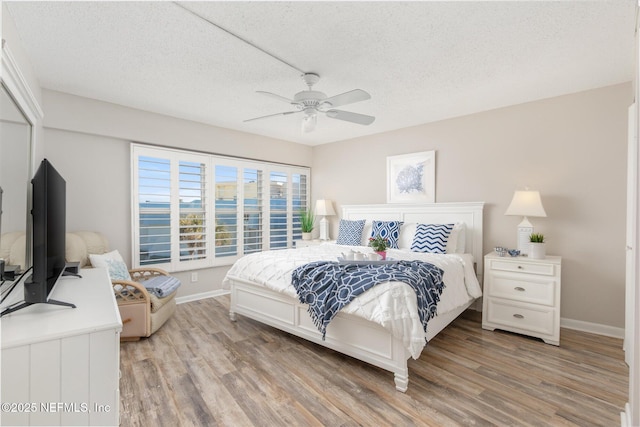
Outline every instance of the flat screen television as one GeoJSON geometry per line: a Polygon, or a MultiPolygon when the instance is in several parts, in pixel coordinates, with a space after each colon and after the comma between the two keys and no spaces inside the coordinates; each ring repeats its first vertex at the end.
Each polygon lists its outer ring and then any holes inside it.
{"type": "Polygon", "coordinates": [[[44,303],[76,307],[72,304],[49,299],[49,295],[65,269],[66,229],[66,183],[63,178],[48,160],[43,159],[32,180],[32,271],[30,277],[24,282],[24,302],[6,309],[0,315],[4,315],[36,303],[44,303]]]}

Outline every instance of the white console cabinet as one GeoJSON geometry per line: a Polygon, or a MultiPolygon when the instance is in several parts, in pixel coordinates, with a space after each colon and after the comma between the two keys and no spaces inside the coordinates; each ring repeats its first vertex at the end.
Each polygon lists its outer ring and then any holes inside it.
{"type": "MultiPolygon", "coordinates": [[[[2,406],[0,425],[119,425],[119,337],[122,325],[108,273],[104,268],[81,270],[82,278],[66,276],[59,280],[50,297],[56,300],[73,303],[76,308],[44,304],[36,304],[7,315],[1,318],[1,388],[0,395],[2,406]]],[[[22,292],[22,287],[17,287],[14,292],[22,292]]]]}

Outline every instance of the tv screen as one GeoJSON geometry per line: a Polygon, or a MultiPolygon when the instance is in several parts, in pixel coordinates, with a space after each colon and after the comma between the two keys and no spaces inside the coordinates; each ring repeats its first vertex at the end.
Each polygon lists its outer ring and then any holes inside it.
{"type": "Polygon", "coordinates": [[[73,304],[50,299],[49,295],[65,269],[66,231],[66,182],[48,160],[44,159],[41,163],[32,180],[32,228],[31,232],[32,240],[32,271],[30,277],[24,282],[24,302],[10,306],[1,312],[0,317],[37,303],[45,303],[66,306],[76,308],[73,304]]]}
{"type": "Polygon", "coordinates": [[[25,282],[25,303],[38,303],[47,302],[50,293],[65,268],[66,206],[66,182],[48,160],[44,158],[32,180],[32,265],[33,271],[30,279],[25,282]]]}

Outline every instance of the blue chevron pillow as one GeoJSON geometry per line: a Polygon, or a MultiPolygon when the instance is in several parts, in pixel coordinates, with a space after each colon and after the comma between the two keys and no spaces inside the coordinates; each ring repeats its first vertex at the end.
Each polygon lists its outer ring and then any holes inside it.
{"type": "Polygon", "coordinates": [[[372,228],[371,237],[375,237],[379,236],[387,239],[389,243],[389,247],[397,249],[398,247],[398,241],[400,233],[400,228],[404,223],[401,221],[373,221],[372,228]]]}
{"type": "Polygon", "coordinates": [[[340,245],[357,246],[361,245],[362,233],[365,224],[365,220],[347,220],[341,219],[339,224],[339,228],[338,237],[336,241],[336,244],[340,245]]]}
{"type": "Polygon", "coordinates": [[[416,230],[413,241],[410,249],[415,252],[434,253],[442,254],[446,253],[447,241],[454,226],[454,224],[418,224],[416,230]]]}

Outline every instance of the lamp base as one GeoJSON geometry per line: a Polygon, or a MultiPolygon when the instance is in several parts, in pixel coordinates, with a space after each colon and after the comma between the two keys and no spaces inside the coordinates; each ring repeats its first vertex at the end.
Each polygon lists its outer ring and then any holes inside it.
{"type": "Polygon", "coordinates": [[[521,255],[525,255],[529,253],[530,249],[530,236],[533,232],[533,227],[518,227],[517,244],[517,248],[520,252],[521,255]]]}
{"type": "Polygon", "coordinates": [[[530,236],[533,232],[533,227],[529,220],[525,216],[523,220],[518,226],[517,237],[517,248],[520,252],[521,255],[527,255],[530,251],[530,236]]]}
{"type": "Polygon", "coordinates": [[[324,215],[320,220],[319,223],[320,228],[319,233],[319,239],[324,241],[329,240],[329,225],[328,221],[324,215]]]}

